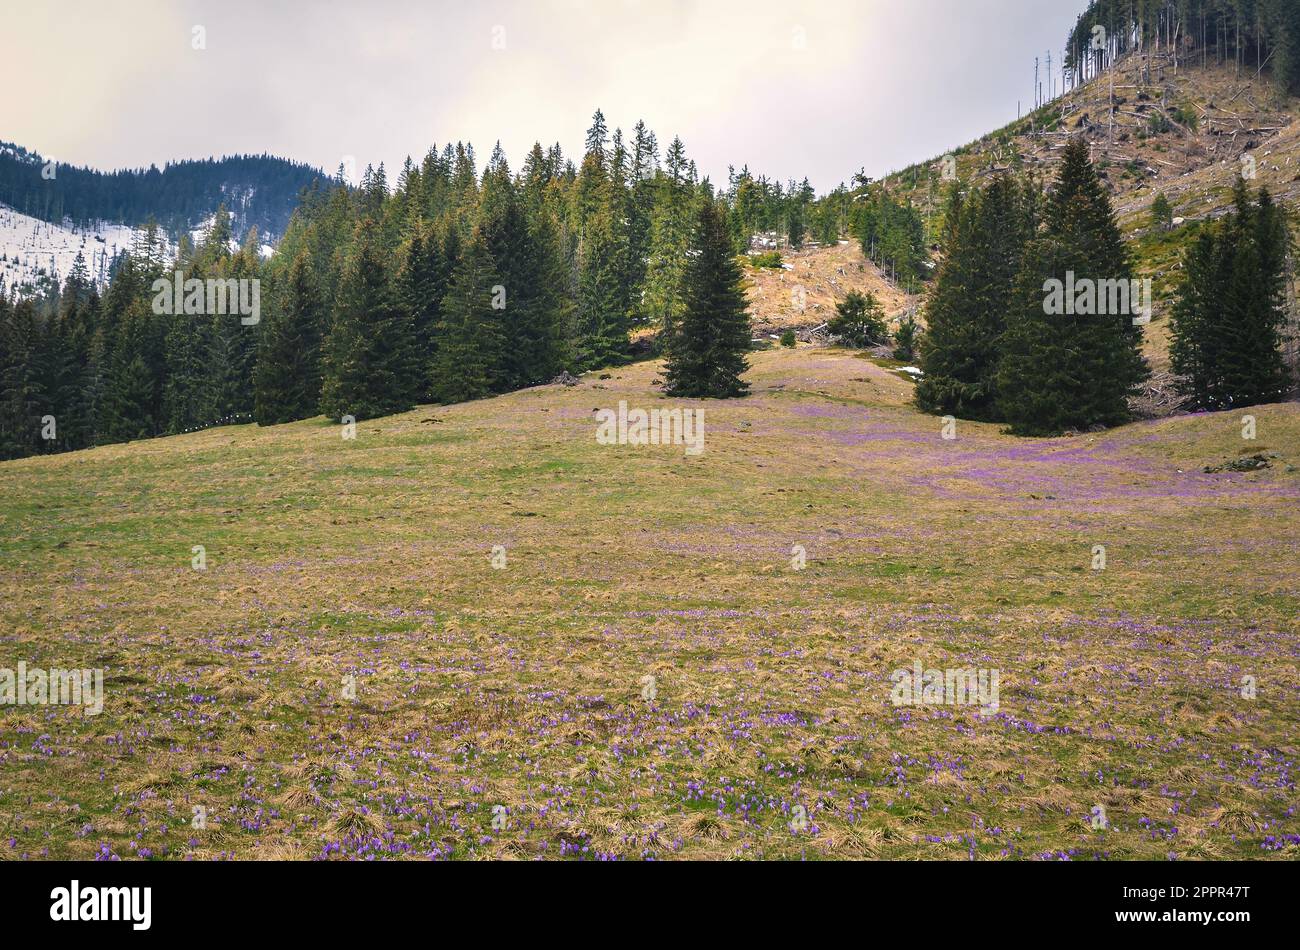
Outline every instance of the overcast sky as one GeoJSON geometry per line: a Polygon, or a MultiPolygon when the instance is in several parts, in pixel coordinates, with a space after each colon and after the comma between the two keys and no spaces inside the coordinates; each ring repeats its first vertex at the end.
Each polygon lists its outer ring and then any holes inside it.
{"type": "Polygon", "coordinates": [[[594,109],[603,108],[611,128],[645,120],[664,146],[678,133],[702,172],[724,183],[729,163],[782,179],[809,177],[820,194],[864,167],[874,176],[932,157],[1016,118],[1017,102],[1032,104],[1035,56],[1059,58],[1065,37],[1087,0],[385,0],[355,3],[278,0],[0,0],[0,136],[62,162],[108,169],[233,153],[271,153],[334,170],[346,155],[359,164],[386,162],[393,174],[407,153],[420,158],[434,142],[473,141],[482,164],[499,138],[515,170],[534,141],[559,142],[570,156],[579,152],[594,109]],[[200,26],[205,48],[195,49],[200,26]]]}

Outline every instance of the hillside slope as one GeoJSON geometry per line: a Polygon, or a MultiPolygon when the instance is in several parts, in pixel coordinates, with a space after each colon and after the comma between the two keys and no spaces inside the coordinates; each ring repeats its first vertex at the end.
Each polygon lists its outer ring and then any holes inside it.
{"type": "Polygon", "coordinates": [[[34,287],[47,278],[59,285],[71,273],[77,254],[81,254],[92,280],[101,286],[105,284],[113,261],[117,255],[129,249],[145,235],[142,230],[124,225],[103,223],[83,228],[69,223],[58,225],[21,214],[0,204],[0,280],[7,291],[34,287]]]}
{"type": "Polygon", "coordinates": [[[755,337],[766,337],[791,328],[810,329],[821,325],[834,316],[836,304],[852,291],[874,294],[888,317],[895,318],[915,305],[919,298],[907,294],[885,278],[873,262],[864,255],[857,241],[843,241],[835,245],[796,251],[782,250],[783,267],[779,269],[748,267],[745,274],[755,337]]]}
{"type": "MultiPolygon", "coordinates": [[[[1168,56],[1133,54],[1119,61],[1113,71],[1071,91],[1017,122],[953,151],[959,177],[978,183],[1003,170],[1030,170],[1049,182],[1067,138],[1081,135],[1092,145],[1094,158],[1112,193],[1117,211],[1133,234],[1149,226],[1150,203],[1161,192],[1174,204],[1176,215],[1187,218],[1226,212],[1225,195],[1248,155],[1254,156],[1254,184],[1268,186],[1281,200],[1300,200],[1300,100],[1281,95],[1267,79],[1226,66],[1183,61],[1176,71],[1168,56]]],[[[943,196],[930,187],[942,174],[939,160],[889,175],[888,186],[937,213],[943,196]]]]}
{"type": "Polygon", "coordinates": [[[1245,443],[1234,415],[1195,415],[1069,439],[1024,441],[966,422],[946,441],[939,421],[907,407],[910,385],[846,351],[806,348],[755,353],[749,399],[683,405],[705,410],[705,451],[597,444],[593,409],[668,407],[652,384],[662,364],[644,363],[562,385],[363,423],[354,442],[320,419],[276,428],[239,427],[0,464],[0,606],[6,666],[104,667],[106,703],[97,717],[64,707],[6,709],[0,720],[0,857],[668,857],[1121,858],[1296,857],[1300,825],[1294,809],[1300,598],[1294,567],[1300,554],[1300,406],[1257,407],[1259,440],[1245,443]],[[915,665],[999,670],[998,708],[894,706],[890,676],[915,665]],[[1262,472],[1207,474],[1202,470],[1248,454],[1277,455],[1262,472]],[[1086,819],[1100,805],[1111,826],[1095,832],[1086,819]],[[189,826],[194,806],[206,808],[207,828],[189,826]],[[1257,678],[1258,697],[1243,698],[1242,677],[1257,678]]]}
{"type": "MultiPolygon", "coordinates": [[[[953,152],[959,178],[978,184],[1003,171],[1028,171],[1050,184],[1067,138],[1081,135],[1091,144],[1093,157],[1110,192],[1122,227],[1133,248],[1139,273],[1155,280],[1156,304],[1153,322],[1146,329],[1146,353],[1157,373],[1168,369],[1168,315],[1184,252],[1203,222],[1223,216],[1231,207],[1231,188],[1239,172],[1248,174],[1254,187],[1267,186],[1275,197],[1300,210],[1300,100],[1280,94],[1270,79],[1226,66],[1183,60],[1176,68],[1168,55],[1134,54],[1120,60],[1113,71],[1071,91],[1028,116],[953,152]],[[1151,205],[1161,193],[1174,205],[1175,229],[1165,234],[1152,225],[1151,205]]],[[[935,229],[940,226],[943,195],[942,162],[938,160],[890,175],[885,186],[924,207],[935,229]]]]}

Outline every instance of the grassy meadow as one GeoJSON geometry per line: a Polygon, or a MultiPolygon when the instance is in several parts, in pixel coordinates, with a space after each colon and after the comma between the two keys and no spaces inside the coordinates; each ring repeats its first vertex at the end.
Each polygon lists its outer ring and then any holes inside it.
{"type": "Polygon", "coordinates": [[[1257,439],[1243,440],[1241,413],[1188,416],[1053,440],[1013,439],[994,426],[960,422],[945,440],[941,421],[910,409],[908,380],[846,350],[807,348],[754,354],[749,399],[675,404],[705,409],[705,451],[597,444],[593,409],[668,406],[653,385],[660,364],[646,363],[478,403],[430,408],[358,425],[354,441],[324,419],[266,429],[247,426],[0,464],[0,665],[104,669],[104,709],[0,706],[0,858],[825,859],[1295,859],[1300,853],[1296,779],[1300,695],[1300,405],[1256,407],[1257,439]],[[915,665],[998,670],[999,707],[894,705],[891,673],[915,665]],[[1261,472],[1204,471],[1256,453],[1272,459],[1261,472]]]}

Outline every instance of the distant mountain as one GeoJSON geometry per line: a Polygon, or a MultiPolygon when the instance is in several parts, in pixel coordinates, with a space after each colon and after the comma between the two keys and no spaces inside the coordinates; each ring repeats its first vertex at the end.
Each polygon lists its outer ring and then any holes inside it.
{"type": "Polygon", "coordinates": [[[256,227],[263,242],[272,242],[283,234],[303,189],[328,176],[311,166],[267,155],[179,161],[164,166],[107,172],[55,163],[16,144],[0,142],[0,203],[21,214],[61,226],[98,227],[104,222],[139,227],[152,219],[174,239],[201,226],[223,202],[231,214],[236,237],[242,239],[251,227],[256,227]]]}

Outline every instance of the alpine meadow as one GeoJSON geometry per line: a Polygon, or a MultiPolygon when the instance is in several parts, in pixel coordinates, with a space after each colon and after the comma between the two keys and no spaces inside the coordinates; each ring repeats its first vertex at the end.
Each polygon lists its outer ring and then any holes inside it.
{"type": "MultiPolygon", "coordinates": [[[[1286,903],[1271,871],[1300,857],[1300,278],[1300,5],[1293,0],[809,0],[386,2],[338,5],[60,0],[0,12],[0,396],[0,866],[17,873],[4,905],[18,916],[168,932],[186,889],[279,888],[298,862],[850,862],[880,896],[932,887],[977,913],[1124,928],[1188,921],[1238,935],[1286,903]],[[1048,861],[1110,868],[1086,878],[1018,871],[1048,861]],[[112,914],[94,886],[150,885],[112,914]],[[137,876],[98,875],[97,861],[136,863],[137,876]]],[[[412,869],[393,878],[313,878],[323,904],[419,902],[434,879],[412,869]]],[[[334,933],[325,907],[286,919],[334,933]]]]}

